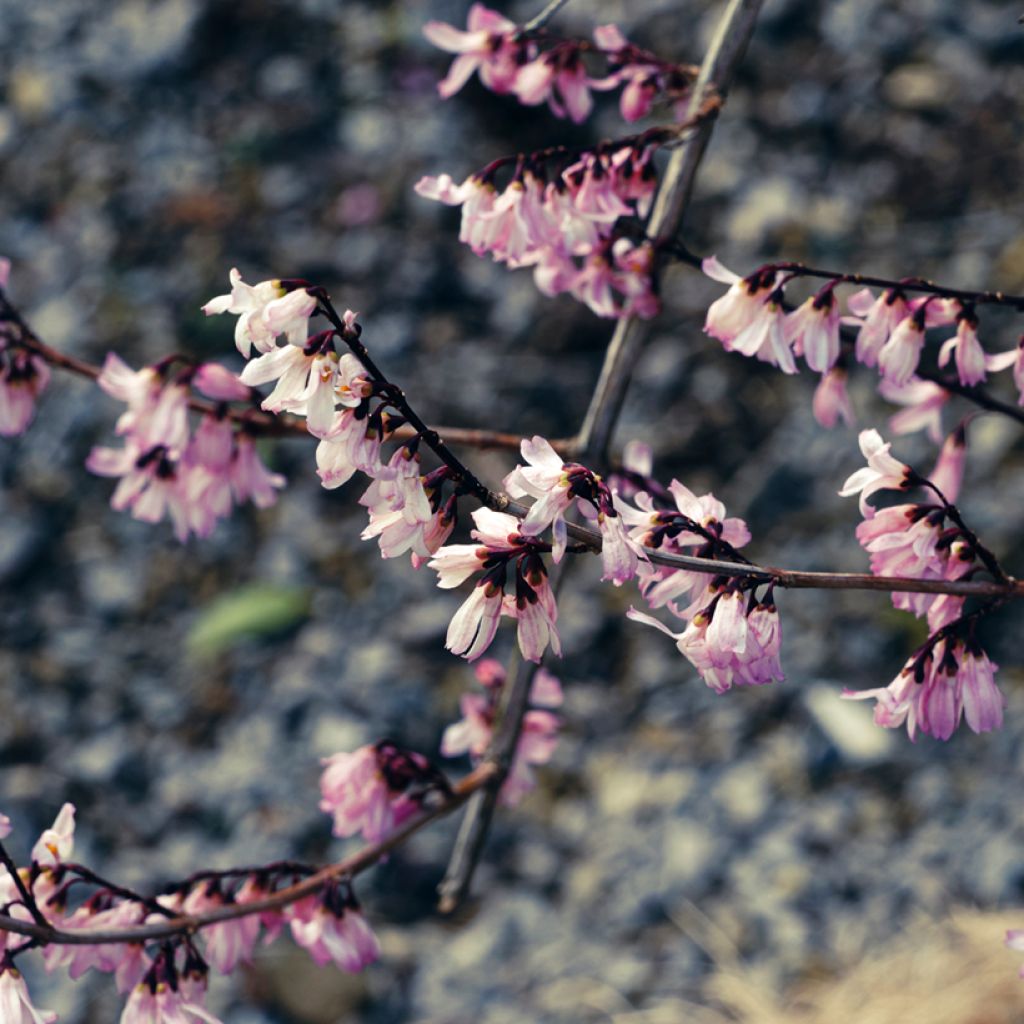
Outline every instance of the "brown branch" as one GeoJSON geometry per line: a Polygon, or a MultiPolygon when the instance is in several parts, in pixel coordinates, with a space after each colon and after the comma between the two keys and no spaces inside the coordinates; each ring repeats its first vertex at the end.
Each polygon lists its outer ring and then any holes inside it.
{"type": "MultiPolygon", "coordinates": [[[[261,437],[309,437],[304,420],[288,414],[277,415],[258,409],[225,408],[221,403],[192,396],[188,407],[199,414],[222,415],[244,427],[249,434],[261,437]]],[[[101,372],[100,366],[63,353],[42,341],[26,322],[4,293],[0,289],[0,322],[5,319],[16,324],[19,330],[18,343],[43,359],[51,367],[69,372],[93,381],[97,380],[101,372]]],[[[478,449],[519,449],[522,439],[520,435],[483,429],[439,426],[433,429],[444,441],[478,449]]],[[[406,424],[397,428],[391,436],[397,440],[409,440],[418,433],[414,426],[406,424]]],[[[551,441],[554,450],[569,455],[573,444],[572,438],[551,441]]]]}
{"type": "MultiPolygon", "coordinates": [[[[671,158],[657,192],[648,230],[655,242],[675,236],[689,200],[695,175],[721,103],[721,99],[754,27],[761,0],[731,0],[703,62],[687,109],[685,122],[694,126],[671,158]]],[[[536,666],[516,660],[510,669],[488,755],[499,767],[499,774],[490,787],[474,796],[463,820],[444,880],[439,887],[441,912],[453,912],[467,893],[496,808],[498,793],[515,752],[536,666]]],[[[590,466],[604,463],[608,446],[646,332],[642,321],[634,316],[618,321],[586,417],[573,447],[590,466]]],[[[526,508],[503,497],[503,509],[524,516],[526,508]]],[[[596,550],[600,550],[600,537],[585,530],[589,541],[597,540],[596,550]]],[[[560,572],[555,585],[564,577],[560,572]]]]}
{"type": "Polygon", "coordinates": [[[140,943],[182,935],[190,935],[207,926],[259,913],[277,910],[316,892],[330,881],[360,874],[429,823],[447,815],[459,807],[475,792],[490,782],[497,770],[494,764],[486,761],[452,787],[450,794],[437,796],[440,802],[418,814],[384,840],[364,847],[348,857],[325,867],[309,877],[258,900],[223,905],[201,914],[174,916],[166,921],[108,930],[64,930],[51,925],[22,921],[5,914],[0,914],[0,930],[28,936],[42,944],[85,945],[104,943],[140,943]]]}
{"type": "MultiPolygon", "coordinates": [[[[594,465],[603,464],[631,376],[647,333],[646,322],[634,317],[619,319],[608,348],[599,379],[577,440],[579,450],[586,452],[594,465]]],[[[752,34],[762,0],[731,0],[720,21],[708,52],[701,66],[687,110],[686,121],[696,117],[711,88],[721,104],[731,82],[734,72],[752,34]]],[[[680,147],[673,152],[655,199],[647,230],[657,252],[678,234],[692,191],[698,168],[715,123],[713,116],[701,121],[680,147]]]]}

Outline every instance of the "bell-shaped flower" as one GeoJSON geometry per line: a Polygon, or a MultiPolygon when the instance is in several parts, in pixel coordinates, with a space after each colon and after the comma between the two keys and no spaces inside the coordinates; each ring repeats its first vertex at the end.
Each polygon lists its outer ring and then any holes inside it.
{"type": "MultiPolygon", "coordinates": [[[[432,20],[424,25],[423,34],[432,44],[445,51],[457,55],[444,79],[439,83],[438,91],[442,98],[449,98],[460,90],[474,73],[478,72],[483,85],[497,93],[507,93],[514,88],[522,66],[520,57],[525,48],[513,40],[518,25],[480,3],[474,3],[470,8],[466,30],[460,30],[449,24],[432,20]]],[[[525,51],[529,53],[533,50],[528,44],[525,51]]]]}
{"type": "Polygon", "coordinates": [[[860,493],[860,512],[866,518],[870,518],[875,512],[867,503],[867,498],[877,491],[883,489],[907,490],[912,478],[912,470],[889,454],[891,443],[884,443],[877,430],[869,429],[860,433],[859,440],[861,451],[868,463],[866,467],[857,471],[848,478],[839,492],[839,496],[850,496],[860,493]]]}

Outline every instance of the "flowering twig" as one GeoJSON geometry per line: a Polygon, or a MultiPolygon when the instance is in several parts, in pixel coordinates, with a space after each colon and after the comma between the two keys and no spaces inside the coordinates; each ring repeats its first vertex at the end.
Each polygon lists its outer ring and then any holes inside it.
{"type": "MultiPolygon", "coordinates": [[[[256,409],[223,408],[219,403],[193,396],[189,400],[189,408],[197,413],[211,415],[222,412],[225,417],[241,425],[254,437],[309,437],[303,419],[287,414],[275,414],[256,409]]],[[[97,380],[102,370],[101,366],[61,352],[45,343],[28,324],[0,287],[0,321],[14,324],[18,330],[18,343],[42,358],[51,367],[69,372],[93,381],[97,380]]],[[[518,449],[521,442],[520,434],[473,428],[437,426],[432,429],[445,441],[478,449],[518,449]]],[[[415,426],[407,424],[397,427],[392,436],[397,440],[407,440],[417,435],[415,426]]],[[[551,442],[557,451],[571,452],[573,439],[556,439],[551,442]]]]}
{"type": "MultiPolygon", "coordinates": [[[[630,368],[635,366],[646,332],[643,320],[628,316],[617,323],[591,403],[577,439],[580,449],[598,457],[593,461],[599,464],[605,460],[613,431],[630,379],[630,368]]],[[[674,151],[655,199],[647,230],[657,250],[661,243],[673,239],[678,232],[691,194],[697,170],[713,128],[714,117],[703,120],[682,146],[674,151]]],[[[686,120],[693,118],[701,108],[708,87],[713,85],[720,100],[726,93],[736,67],[752,34],[762,0],[731,0],[703,62],[688,107],[686,120]]]]}
{"type": "MultiPolygon", "coordinates": [[[[648,232],[653,239],[670,238],[677,232],[691,191],[693,180],[724,92],[752,32],[762,0],[733,0],[725,14],[703,63],[684,120],[692,129],[681,146],[674,150],[664,178],[656,194],[648,232]],[[709,87],[714,87],[713,106],[707,104],[709,87]]],[[[606,354],[604,366],[574,448],[590,466],[603,462],[644,334],[641,318],[633,316],[619,320],[606,354]]],[[[501,783],[500,776],[490,788],[474,796],[464,818],[444,880],[439,887],[441,912],[452,912],[466,894],[487,835],[501,783]]],[[[489,755],[500,767],[507,767],[515,751],[536,666],[518,659],[510,668],[511,684],[506,687],[489,755]]],[[[596,543],[595,551],[601,548],[600,536],[581,529],[573,536],[596,543]]],[[[508,499],[501,509],[521,516],[527,509],[508,499]]]]}
{"type": "Polygon", "coordinates": [[[121,928],[72,931],[57,928],[44,921],[25,921],[0,913],[0,929],[30,937],[45,945],[91,945],[103,943],[140,943],[192,934],[209,925],[282,908],[318,891],[331,881],[351,878],[365,871],[427,824],[449,814],[460,806],[475,792],[490,782],[497,769],[491,762],[485,762],[453,786],[448,794],[438,793],[433,804],[414,816],[385,839],[365,846],[347,857],[322,869],[294,884],[260,899],[237,903],[228,903],[200,914],[174,915],[166,921],[121,928]]]}
{"type": "Polygon", "coordinates": [[[22,903],[29,912],[36,923],[41,926],[47,926],[46,920],[39,908],[34,897],[25,884],[13,860],[1,841],[0,844],[0,861],[3,865],[14,882],[22,903]]]}
{"type": "Polygon", "coordinates": [[[928,280],[912,277],[895,280],[877,276],[842,272],[812,267],[796,262],[780,262],[767,265],[764,269],[778,271],[794,277],[813,277],[836,282],[888,289],[910,291],[956,299],[976,305],[984,304],[1010,306],[1024,313],[1024,296],[1013,295],[998,291],[951,288],[928,280]]]}

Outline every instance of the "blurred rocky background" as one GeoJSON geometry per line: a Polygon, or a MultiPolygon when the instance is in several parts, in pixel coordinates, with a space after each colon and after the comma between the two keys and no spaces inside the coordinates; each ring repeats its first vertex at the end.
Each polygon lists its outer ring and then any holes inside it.
{"type": "MultiPolygon", "coordinates": [[[[942,743],[874,730],[867,707],[839,702],[839,690],[887,684],[924,632],[880,595],[783,593],[786,683],[718,697],[702,685],[668,640],[623,620],[634,593],[598,586],[595,566],[579,565],[562,602],[566,731],[554,762],[525,806],[498,819],[468,909],[446,922],[432,908],[456,823],[428,830],[357,887],[385,946],[382,963],[357,978],[315,967],[283,939],[233,979],[213,981],[210,1004],[228,1024],[681,1021],[714,965],[713,932],[770,986],[830,975],[927,915],[1024,903],[1024,721],[1019,612],[1002,611],[985,628],[1010,703],[1003,732],[942,743]]],[[[249,280],[298,275],[326,284],[339,306],[359,310],[369,347],[431,422],[567,437],[581,421],[611,327],[569,300],[539,297],[528,272],[508,273],[458,246],[457,215],[411,192],[419,175],[447,171],[458,179],[509,151],[625,133],[609,100],[590,127],[573,128],[472,85],[445,104],[434,93],[448,62],[419,35],[428,18],[465,24],[463,0],[348,3],[340,0],[0,0],[0,251],[14,261],[11,291],[40,335],[63,350],[98,362],[112,348],[137,367],[174,350],[238,365],[228,318],[204,319],[199,305],[225,290],[232,265],[249,280]]],[[[84,473],[86,452],[111,438],[118,405],[80,380],[55,379],[29,434],[0,446],[0,807],[12,815],[21,856],[66,798],[79,805],[79,858],[140,887],[209,867],[342,855],[317,804],[318,758],[386,734],[432,753],[472,673],[442,649],[447,621],[461,598],[360,541],[359,483],[329,494],[317,485],[309,442],[278,442],[267,454],[291,483],[275,509],[240,512],[208,541],[177,545],[168,526],[148,527],[109,510],[110,483],[84,473]]],[[[1021,178],[1024,47],[1014,5],[984,0],[770,0],[702,169],[686,242],[742,271],[774,258],[1024,291],[1021,178]]],[[[860,461],[855,430],[822,431],[809,414],[813,383],[726,354],[699,329],[717,287],[689,270],[673,272],[618,433],[653,444],[659,473],[716,493],[752,524],[752,557],[779,566],[863,570],[855,504],[835,492],[860,461]]],[[[1022,449],[1017,425],[989,415],[973,421],[964,512],[1011,569],[1021,572],[1022,449]]],[[[723,5],[702,0],[573,0],[555,26],[568,34],[611,22],[668,57],[698,62],[723,5]]],[[[32,991],[69,1024],[106,1024],[120,1013],[111,980],[38,977],[32,991]]],[[[1020,322],[985,312],[982,335],[990,350],[1013,345],[1020,322]]],[[[852,384],[862,424],[885,425],[868,376],[852,384]]],[[[514,462],[509,453],[467,456],[495,485],[514,462]]],[[[897,453],[927,469],[936,452],[922,436],[900,440],[897,453]]],[[[540,2],[496,5],[522,21],[540,2]]],[[[1017,968],[994,931],[991,953],[1017,968]]]]}

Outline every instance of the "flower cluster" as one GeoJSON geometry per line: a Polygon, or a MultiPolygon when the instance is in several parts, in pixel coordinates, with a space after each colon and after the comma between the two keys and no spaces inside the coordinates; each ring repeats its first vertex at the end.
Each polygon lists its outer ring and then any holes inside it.
{"type": "Polygon", "coordinates": [[[565,514],[574,504],[586,518],[596,521],[602,538],[603,578],[619,585],[635,576],[642,548],[627,535],[623,521],[615,506],[615,495],[599,476],[577,463],[565,463],[544,437],[536,436],[531,440],[523,440],[520,453],[529,465],[516,467],[505,479],[504,486],[513,499],[528,495],[536,499],[520,526],[520,532],[526,536],[538,536],[551,526],[553,536],[552,557],[555,563],[560,562],[567,547],[567,529],[565,514]]]}
{"type": "Polygon", "coordinates": [[[948,740],[963,717],[974,733],[988,732],[1002,726],[1004,700],[995,683],[994,674],[998,666],[991,662],[972,637],[965,642],[955,637],[947,628],[932,636],[907,662],[901,671],[888,687],[856,692],[844,691],[843,696],[849,699],[875,699],[874,719],[877,725],[889,728],[907,727],[909,737],[913,740],[918,730],[941,740],[948,740]]]}
{"type": "Polygon", "coordinates": [[[857,362],[877,368],[882,378],[880,389],[885,396],[913,407],[916,412],[903,414],[895,426],[899,433],[932,425],[939,393],[945,401],[949,393],[916,377],[928,329],[955,325],[955,334],[944,342],[936,355],[939,368],[953,362],[959,383],[968,388],[985,381],[988,373],[1014,367],[1014,379],[1024,405],[1024,347],[998,354],[987,354],[978,338],[978,318],[972,303],[932,292],[914,297],[901,287],[891,287],[876,295],[867,287],[845,298],[845,316],[836,291],[843,278],[832,279],[794,311],[786,312],[784,287],[801,272],[799,266],[770,264],[743,278],[726,268],[714,256],[703,260],[704,274],[731,287],[709,307],[703,330],[720,341],[724,348],[771,363],[787,373],[797,373],[797,359],[802,358],[810,369],[823,375],[814,412],[820,423],[832,427],[840,416],[850,423],[853,414],[843,386],[846,374],[836,375],[835,368],[841,365],[841,325],[856,329],[857,334],[852,353],[857,362]]]}
{"type": "Polygon", "coordinates": [[[111,352],[98,379],[99,387],[128,406],[117,422],[116,433],[124,438],[123,448],[96,446],[85,463],[91,472],[119,480],[110,503],[115,510],[129,510],[136,519],[153,523],[169,516],[179,541],[191,535],[209,536],[219,519],[229,515],[234,504],[250,501],[261,509],[273,504],[285,478],[268,471],[259,458],[253,437],[235,420],[227,415],[227,402],[249,399],[251,391],[217,363],[187,368],[169,381],[167,362],[134,371],[111,352]],[[192,387],[219,403],[214,410],[203,415],[195,432],[190,431],[189,406],[192,387]]]}
{"type": "MultiPolygon", "coordinates": [[[[0,436],[10,437],[19,435],[26,430],[34,418],[36,401],[49,382],[51,372],[42,357],[25,346],[21,326],[17,320],[8,318],[5,309],[0,308],[0,436]]],[[[0,294],[7,288],[10,271],[10,261],[0,256],[0,294]]]]}
{"type": "Polygon", "coordinates": [[[551,546],[521,531],[519,520],[513,516],[480,507],[473,512],[475,528],[470,535],[479,543],[447,545],[438,550],[428,565],[438,573],[438,586],[444,589],[456,588],[476,573],[482,573],[473,591],[453,617],[447,633],[446,648],[472,662],[482,656],[493,641],[502,614],[516,619],[518,644],[525,659],[538,662],[549,645],[556,655],[560,655],[561,647],[557,627],[557,607],[541,554],[551,552],[551,546]],[[505,594],[510,568],[514,579],[514,593],[505,594]]]}
{"type": "MultiPolygon", "coordinates": [[[[488,254],[510,268],[533,267],[536,286],[547,296],[569,293],[601,317],[652,317],[661,309],[653,287],[654,252],[650,243],[634,241],[616,229],[621,218],[646,218],[657,185],[652,155],[658,146],[678,139],[679,126],[651,130],[632,138],[573,153],[558,147],[515,158],[500,159],[457,185],[447,174],[423,178],[415,188],[421,196],[462,208],[460,239],[478,255],[488,254]],[[495,181],[500,168],[515,164],[511,179],[500,189],[495,181]]],[[[678,116],[697,69],[668,63],[630,43],[614,25],[597,28],[593,40],[562,40],[542,52],[540,41],[521,31],[514,23],[479,4],[473,4],[465,32],[445,23],[429,22],[423,31],[432,43],[457,56],[439,89],[444,98],[455,94],[475,72],[490,90],[513,94],[525,105],[548,104],[555,114],[583,122],[593,107],[592,92],[622,88],[620,110],[627,122],[645,117],[660,94],[674,98],[678,116]],[[590,53],[603,55],[607,73],[595,78],[588,71],[583,56],[590,53]]]]}
{"type": "MultiPolygon", "coordinates": [[[[1001,576],[993,557],[985,550],[953,504],[962,482],[965,439],[962,429],[950,435],[928,480],[890,454],[890,447],[874,429],[860,434],[860,448],[869,465],[851,475],[840,492],[841,497],[860,494],[860,509],[865,518],[856,531],[858,539],[870,556],[872,574],[883,577],[909,576],[925,580],[963,580],[984,569],[1001,576]],[[877,510],[865,500],[879,490],[906,490],[928,488],[938,501],[900,504],[877,510]]],[[[888,728],[906,724],[912,739],[918,730],[947,740],[963,716],[974,732],[988,731],[1002,725],[1002,698],[994,682],[994,666],[974,639],[975,617],[963,614],[965,598],[954,594],[895,592],[892,596],[894,607],[927,617],[930,633],[928,641],[913,655],[889,687],[844,695],[855,699],[876,698],[875,721],[888,728]]]]}
{"type": "Polygon", "coordinates": [[[523,105],[533,106],[546,103],[557,117],[569,117],[578,124],[586,120],[593,107],[592,91],[608,91],[623,86],[619,110],[626,121],[635,121],[647,115],[658,95],[668,95],[678,103],[686,94],[695,76],[696,68],[668,63],[629,42],[615,25],[601,26],[594,31],[594,43],[584,40],[559,40],[542,52],[540,43],[550,40],[527,36],[515,23],[479,3],[472,4],[465,31],[444,22],[430,21],[424,27],[424,36],[438,48],[457,55],[437,90],[444,99],[455,95],[476,72],[484,86],[499,94],[514,94],[523,105]],[[584,57],[588,52],[602,55],[607,63],[607,73],[597,78],[588,73],[584,57]]]}
{"type": "Polygon", "coordinates": [[[389,387],[375,377],[353,351],[337,352],[337,344],[360,345],[361,328],[353,311],[345,311],[334,328],[309,335],[309,322],[319,300],[304,282],[265,281],[249,287],[231,270],[232,293],[212,299],[204,308],[208,315],[226,312],[238,315],[235,335],[237,348],[247,358],[253,349],[261,353],[247,363],[238,380],[245,387],[275,384],[261,404],[266,411],[304,417],[308,432],[318,439],[316,454],[317,472],[325,489],[341,487],[359,471],[373,480],[360,502],[368,509],[370,522],[363,539],[377,538],[384,558],[410,552],[414,566],[424,562],[441,546],[453,530],[457,519],[456,494],[445,495],[444,485],[449,478],[447,467],[422,475],[416,439],[396,451],[386,463],[381,449],[397,421],[387,412],[389,387]]]}
{"type": "Polygon", "coordinates": [[[567,291],[601,317],[654,316],[660,307],[653,290],[653,246],[616,235],[616,224],[622,217],[646,217],[656,187],[652,146],[641,141],[584,152],[549,179],[548,164],[563,153],[541,153],[517,160],[511,181],[500,191],[494,179],[507,161],[498,161],[457,185],[447,174],[420,179],[415,188],[421,196],[461,208],[460,239],[478,255],[488,254],[511,268],[532,267],[537,288],[550,297],[567,291]]]}
{"type": "MultiPolygon", "coordinates": [[[[346,971],[358,971],[379,957],[379,944],[361,913],[349,882],[330,880],[314,892],[276,908],[229,915],[202,925],[193,938],[194,928],[151,946],[135,942],[99,942],[51,943],[41,953],[46,971],[66,969],[74,980],[90,969],[113,975],[118,991],[127,997],[121,1024],[151,1024],[156,1021],[220,1023],[204,1006],[209,966],[226,975],[251,958],[260,933],[271,943],[287,924],[295,941],[319,964],[332,962],[346,971]]],[[[151,900],[106,883],[95,874],[70,861],[74,842],[74,807],[67,803],[33,848],[31,867],[18,869],[19,880],[43,917],[54,927],[87,941],[89,934],[161,922],[183,915],[204,918],[268,898],[313,870],[287,863],[260,869],[201,873],[151,900]],[[71,911],[69,898],[82,882],[99,887],[71,911]]],[[[35,1009],[13,957],[35,944],[4,930],[0,934],[0,1020],[14,1024],[51,1024],[56,1015],[35,1009]]],[[[5,867],[0,867],[0,910],[26,922],[33,919],[17,885],[5,867]]]]}
{"type": "Polygon", "coordinates": [[[351,752],[340,752],[322,761],[325,767],[321,777],[321,810],[333,816],[333,831],[336,836],[347,837],[360,832],[368,842],[377,842],[385,838],[419,809],[425,796],[432,791],[447,792],[449,788],[446,778],[420,754],[400,748],[387,739],[351,752]]]}
{"type": "MultiPolygon", "coordinates": [[[[515,753],[500,794],[501,801],[508,806],[516,805],[536,784],[532,767],[549,762],[556,746],[560,722],[558,716],[548,709],[560,707],[564,698],[559,680],[543,667],[534,674],[529,696],[531,707],[524,715],[515,753]]],[[[464,694],[459,702],[463,718],[447,728],[442,739],[441,750],[442,756],[453,757],[469,754],[475,765],[483,759],[491,742],[497,708],[506,679],[506,672],[502,664],[493,659],[483,659],[475,665],[476,678],[485,690],[483,694],[464,694]]]]}
{"type": "MultiPolygon", "coordinates": [[[[688,625],[677,635],[657,619],[631,608],[628,617],[652,626],[675,639],[679,650],[701,674],[706,684],[720,694],[739,685],[761,685],[784,678],[780,663],[781,627],[770,585],[758,600],[757,585],[742,577],[729,577],[644,562],[639,564],[640,590],[651,608],[664,608],[688,625]]],[[[648,491],[638,492],[635,509],[620,500],[619,507],[634,543],[669,554],[687,554],[698,558],[744,560],[737,550],[750,540],[749,530],[741,519],[726,516],[725,507],[711,493],[698,497],[677,480],[672,482],[665,497],[675,504],[670,508],[667,501],[657,502],[648,491]]]]}

